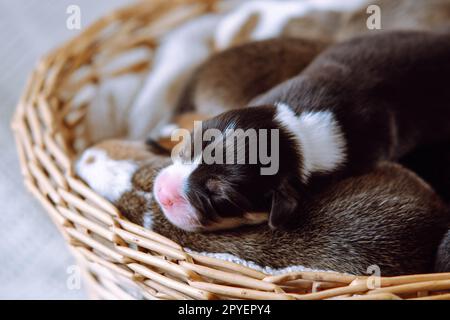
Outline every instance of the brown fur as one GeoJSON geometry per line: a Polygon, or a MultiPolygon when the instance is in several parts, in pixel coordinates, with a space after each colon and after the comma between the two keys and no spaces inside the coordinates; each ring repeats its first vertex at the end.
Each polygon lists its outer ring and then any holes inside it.
{"type": "Polygon", "coordinates": [[[321,193],[305,212],[307,218],[300,228],[292,232],[275,231],[264,225],[214,233],[189,233],[175,227],[166,220],[156,202],[145,199],[142,193],[151,192],[153,179],[160,168],[165,166],[167,160],[162,159],[143,166],[133,176],[134,190],[124,194],[117,204],[125,216],[135,223],[141,224],[144,212],[153,212],[153,230],[174,240],[186,247],[198,251],[229,253],[264,266],[279,268],[294,265],[302,265],[312,268],[359,274],[365,273],[367,267],[374,264],[379,266],[383,275],[390,275],[428,272],[432,270],[435,252],[449,219],[448,210],[431,188],[413,173],[395,164],[385,163],[371,173],[339,182],[321,193]]]}

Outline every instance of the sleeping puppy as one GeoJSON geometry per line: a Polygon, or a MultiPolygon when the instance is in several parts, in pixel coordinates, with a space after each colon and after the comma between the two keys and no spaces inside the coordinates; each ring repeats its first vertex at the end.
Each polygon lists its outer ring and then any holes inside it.
{"type": "Polygon", "coordinates": [[[174,114],[189,112],[211,116],[217,115],[225,111],[244,107],[254,98],[264,93],[275,86],[298,74],[308,66],[330,43],[320,40],[309,40],[297,38],[284,37],[269,40],[252,42],[237,46],[214,55],[198,68],[189,81],[179,100],[174,114]]]}
{"type": "MultiPolygon", "coordinates": [[[[433,263],[439,242],[448,228],[450,217],[448,209],[432,189],[412,172],[398,165],[390,163],[381,163],[366,174],[341,180],[325,188],[314,199],[305,211],[305,222],[293,231],[272,230],[266,224],[210,233],[197,233],[187,232],[174,226],[169,222],[152,195],[153,185],[156,174],[170,162],[169,157],[158,157],[146,151],[143,145],[122,141],[106,141],[85,151],[77,164],[77,172],[95,191],[111,200],[129,220],[159,233],[194,251],[212,253],[226,253],[242,259],[273,268],[283,268],[298,265],[314,269],[327,270],[357,274],[364,274],[370,265],[379,265],[383,276],[413,273],[423,273],[432,271],[433,263]]],[[[437,261],[442,261],[446,255],[441,255],[437,261]]]]}
{"type": "Polygon", "coordinates": [[[268,218],[264,212],[269,212],[269,225],[273,228],[289,228],[297,226],[315,194],[333,181],[367,172],[383,160],[395,161],[419,146],[450,138],[450,110],[448,103],[450,96],[446,81],[450,73],[450,35],[427,32],[387,32],[371,36],[357,38],[332,46],[319,55],[303,72],[254,99],[248,105],[253,107],[228,111],[208,120],[176,149],[174,163],[161,171],[155,182],[155,196],[169,220],[180,228],[193,231],[234,227],[240,224],[261,222],[268,218]],[[253,140],[246,134],[250,131],[258,133],[253,140]],[[268,149],[272,157],[268,165],[268,149]],[[254,161],[255,148],[259,158],[254,161]]]}

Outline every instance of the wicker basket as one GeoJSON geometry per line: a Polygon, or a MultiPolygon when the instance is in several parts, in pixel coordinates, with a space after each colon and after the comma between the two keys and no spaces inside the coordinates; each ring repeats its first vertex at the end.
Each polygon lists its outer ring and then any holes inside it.
{"type": "Polygon", "coordinates": [[[152,0],[121,9],[97,21],[76,38],[50,53],[41,60],[31,75],[12,123],[26,187],[43,205],[64,237],[82,272],[85,286],[92,298],[111,299],[133,299],[137,298],[158,299],[354,299],[450,299],[450,274],[428,274],[387,278],[362,277],[333,273],[303,272],[272,276],[230,262],[187,253],[177,243],[127,221],[114,206],[95,193],[74,175],[73,163],[81,133],[87,104],[75,107],[72,98],[87,85],[96,85],[105,79],[128,73],[147,71],[151,66],[148,60],[108,74],[100,74],[94,62],[100,53],[104,59],[111,59],[130,48],[145,47],[153,51],[159,37],[179,23],[209,11],[215,10],[215,2],[206,0],[186,0],[182,1],[152,0]],[[66,81],[82,68],[86,72],[75,83],[66,81]],[[116,32],[107,32],[113,28],[116,32]]]}

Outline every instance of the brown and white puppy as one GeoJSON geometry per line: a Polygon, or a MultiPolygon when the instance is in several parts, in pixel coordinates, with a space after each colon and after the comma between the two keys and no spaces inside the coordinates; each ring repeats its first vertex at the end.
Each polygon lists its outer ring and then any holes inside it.
{"type": "Polygon", "coordinates": [[[450,25],[450,2],[446,0],[394,0],[340,1],[320,1],[258,1],[248,2],[229,14],[219,23],[216,34],[216,45],[221,49],[257,39],[261,40],[281,36],[314,39],[325,39],[329,41],[344,41],[359,35],[377,33],[386,30],[436,30],[450,25]],[[375,5],[380,10],[381,29],[369,29],[367,23],[373,13],[372,9],[375,5]]]}
{"type": "MultiPolygon", "coordinates": [[[[195,111],[198,116],[211,117],[224,111],[245,107],[252,99],[278,84],[290,78],[305,68],[329,44],[319,41],[283,38],[245,44],[225,51],[214,56],[198,69],[189,83],[179,102],[176,114],[180,114],[195,111]]],[[[239,215],[233,214],[231,208],[226,208],[227,215],[216,214],[213,210],[206,210],[211,217],[204,220],[201,214],[196,214],[194,209],[185,198],[185,194],[182,190],[185,166],[173,165],[164,170],[159,177],[156,184],[155,194],[169,220],[179,227],[193,231],[198,228],[212,230],[226,227],[230,228],[244,224],[251,224],[260,223],[268,218],[266,213],[248,212],[239,215]],[[164,188],[159,187],[164,184],[164,188]]],[[[149,140],[152,151],[161,151],[158,147],[161,143],[149,140]]],[[[233,197],[232,190],[222,190],[229,197],[233,197]]],[[[167,128],[180,127],[176,125],[167,128]]],[[[200,200],[199,204],[204,202],[200,200]]]]}
{"type": "MultiPolygon", "coordinates": [[[[252,100],[249,105],[254,107],[228,111],[202,123],[201,132],[193,135],[191,142],[186,144],[179,159],[162,171],[155,181],[155,195],[168,219],[180,228],[193,231],[234,227],[239,224],[260,222],[267,218],[259,212],[270,212],[269,223],[274,228],[294,227],[306,219],[300,218],[316,192],[333,181],[366,172],[382,161],[396,161],[419,146],[446,140],[450,137],[450,108],[448,104],[450,94],[445,81],[450,75],[450,34],[425,32],[388,32],[375,35],[357,38],[331,46],[322,53],[301,73],[252,100]],[[204,152],[213,142],[204,140],[204,133],[212,129],[227,135],[228,130],[276,130],[279,139],[265,141],[270,150],[276,142],[279,157],[277,161],[278,171],[271,175],[260,174],[267,165],[261,161],[249,165],[249,151],[252,145],[246,137],[240,140],[243,144],[230,151],[236,161],[238,150],[246,150],[244,164],[234,161],[230,166],[225,158],[223,163],[202,163],[204,152]]],[[[224,149],[223,155],[228,154],[228,148],[236,146],[223,139],[213,145],[224,149]]],[[[249,61],[241,59],[243,68],[249,61]]],[[[262,145],[258,135],[256,144],[262,145]]]]}
{"type": "Polygon", "coordinates": [[[112,200],[129,220],[153,230],[194,251],[213,253],[226,253],[259,265],[278,269],[298,265],[314,269],[329,270],[363,275],[369,266],[378,265],[383,276],[413,273],[423,273],[432,271],[434,259],[439,242],[448,228],[450,217],[448,209],[430,187],[413,173],[399,165],[388,163],[381,163],[370,172],[360,176],[344,179],[322,190],[309,205],[304,213],[306,218],[303,224],[291,232],[270,229],[267,225],[249,226],[241,228],[211,233],[197,233],[187,232],[174,226],[168,221],[152,194],[154,180],[160,170],[166,166],[170,159],[149,154],[145,160],[145,146],[121,141],[108,141],[87,150],[78,162],[77,173],[96,191],[112,200]],[[130,171],[131,162],[136,166],[130,171]],[[128,159],[124,158],[123,154],[128,154],[128,159]],[[103,179],[103,184],[97,179],[103,179]]]}

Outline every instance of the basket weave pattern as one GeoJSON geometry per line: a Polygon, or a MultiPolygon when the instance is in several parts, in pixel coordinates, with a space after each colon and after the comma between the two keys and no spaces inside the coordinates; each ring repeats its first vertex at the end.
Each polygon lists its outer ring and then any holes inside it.
{"type": "Polygon", "coordinates": [[[88,103],[76,105],[73,97],[87,86],[94,86],[106,79],[129,73],[145,72],[151,68],[151,61],[146,60],[108,73],[99,73],[99,63],[105,63],[130,49],[141,47],[154,50],[161,36],[179,24],[214,9],[216,2],[209,0],[180,0],[176,1],[152,0],[121,9],[97,21],[77,37],[43,57],[29,78],[12,123],[23,175],[26,187],[43,205],[62,234],[82,271],[84,283],[92,298],[111,299],[234,299],[450,299],[450,274],[428,274],[385,278],[346,275],[336,273],[302,272],[272,276],[229,262],[185,252],[180,245],[164,237],[127,221],[113,205],[98,195],[75,176],[73,168],[76,153],[88,142],[83,138],[83,127],[88,103]]]}

